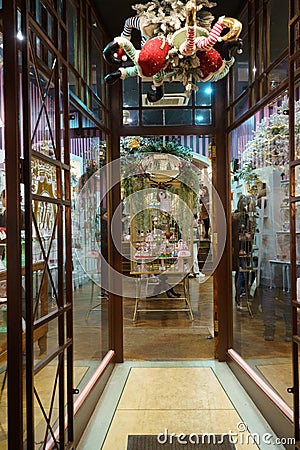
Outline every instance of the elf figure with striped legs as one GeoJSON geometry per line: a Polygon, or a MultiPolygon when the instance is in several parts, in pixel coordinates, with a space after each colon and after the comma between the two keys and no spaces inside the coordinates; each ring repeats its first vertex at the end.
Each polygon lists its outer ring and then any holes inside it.
{"type": "Polygon", "coordinates": [[[230,68],[234,64],[233,50],[242,51],[242,42],[238,37],[243,26],[236,19],[225,17],[220,17],[209,33],[206,28],[197,26],[196,13],[197,9],[195,0],[191,0],[185,5],[186,26],[178,30],[168,39],[162,35],[146,41],[141,50],[136,50],[132,43],[125,37],[126,33],[130,38],[131,32],[128,21],[125,25],[122,36],[118,37],[104,49],[103,55],[107,62],[118,65],[122,62],[120,56],[123,51],[133,61],[134,66],[124,68],[120,67],[116,72],[109,73],[105,78],[106,84],[114,84],[117,80],[138,75],[142,77],[152,77],[153,81],[152,90],[146,94],[149,102],[155,102],[163,98],[163,81],[182,81],[189,95],[191,89],[198,89],[191,80],[202,81],[217,81],[227,75],[230,68]],[[219,41],[225,41],[223,49],[224,54],[223,58],[213,47],[219,41]],[[225,28],[229,28],[229,32],[221,38],[221,33],[225,28]]]}

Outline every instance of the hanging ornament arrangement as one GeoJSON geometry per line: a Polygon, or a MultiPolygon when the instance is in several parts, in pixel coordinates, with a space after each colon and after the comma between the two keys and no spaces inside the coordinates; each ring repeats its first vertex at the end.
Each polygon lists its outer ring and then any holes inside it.
{"type": "Polygon", "coordinates": [[[206,8],[211,8],[217,4],[204,0],[190,0],[185,4],[179,0],[169,0],[160,1],[156,0],[131,6],[137,12],[136,16],[126,19],[122,33],[106,46],[103,52],[104,59],[118,69],[105,75],[105,82],[112,85],[119,80],[134,76],[152,78],[152,88],[147,94],[148,101],[152,103],[156,102],[164,96],[163,86],[164,82],[179,81],[184,85],[188,95],[199,87],[194,82],[217,81],[226,76],[235,60],[233,52],[242,53],[242,41],[239,37],[243,26],[237,19],[221,16],[212,27],[214,17],[206,8]],[[131,41],[131,33],[134,28],[141,32],[141,49],[136,49],[131,41]],[[223,42],[221,54],[213,47],[219,42],[223,42]],[[132,65],[124,67],[122,65],[128,58],[132,61],[132,65]]]}
{"type": "MultiPolygon", "coordinates": [[[[253,139],[249,140],[241,156],[241,168],[237,173],[238,177],[245,180],[253,179],[256,175],[254,171],[261,168],[272,167],[279,168],[284,174],[287,170],[289,162],[289,129],[288,98],[284,97],[281,106],[276,107],[275,112],[268,117],[261,120],[253,134],[253,139]]],[[[297,144],[300,140],[300,100],[295,102],[295,136],[297,144]]]]}
{"type": "MultiPolygon", "coordinates": [[[[161,154],[175,157],[178,161],[178,172],[175,176],[181,183],[181,197],[186,203],[192,194],[195,204],[197,200],[196,192],[199,192],[200,181],[199,176],[199,170],[192,162],[193,151],[187,147],[183,147],[176,138],[170,139],[166,141],[160,137],[155,138],[143,137],[137,137],[127,137],[121,138],[120,145],[122,182],[122,190],[125,198],[133,193],[143,189],[149,188],[149,180],[152,181],[157,188],[160,183],[153,181],[154,177],[145,161],[154,155],[161,154]]],[[[172,187],[168,187],[171,192],[177,192],[172,187]]],[[[171,185],[173,180],[169,179],[171,185]]]]}

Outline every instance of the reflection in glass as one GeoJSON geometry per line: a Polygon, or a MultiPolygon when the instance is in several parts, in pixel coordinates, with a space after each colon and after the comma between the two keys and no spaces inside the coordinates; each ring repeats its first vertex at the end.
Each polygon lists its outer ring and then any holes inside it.
{"type": "Polygon", "coordinates": [[[288,78],[288,62],[287,58],[286,58],[277,65],[270,71],[269,76],[270,89],[274,89],[275,88],[283,81],[288,78]]]}
{"type": "Polygon", "coordinates": [[[132,126],[137,126],[139,123],[139,115],[138,110],[123,110],[123,125],[132,126]]]}
{"type": "Polygon", "coordinates": [[[95,96],[92,96],[92,106],[91,108],[95,117],[96,118],[98,119],[100,123],[102,123],[103,113],[102,107],[100,103],[96,98],[95,96]]]}
{"type": "Polygon", "coordinates": [[[102,95],[102,60],[103,59],[99,58],[100,50],[96,40],[92,39],[91,52],[91,86],[95,94],[97,94],[101,99],[102,95]]]}
{"type": "Polygon", "coordinates": [[[138,81],[136,77],[130,77],[122,81],[123,95],[123,106],[126,107],[130,106],[131,107],[137,107],[139,103],[138,86],[139,86],[138,81]]]}
{"type": "Polygon", "coordinates": [[[73,281],[74,317],[74,330],[75,364],[81,365],[83,360],[91,369],[91,374],[95,370],[102,358],[107,352],[109,348],[108,311],[108,300],[107,293],[102,287],[103,269],[100,256],[107,243],[108,236],[104,236],[102,214],[107,207],[105,195],[106,189],[106,175],[105,166],[107,153],[106,142],[106,136],[88,118],[82,117],[82,122],[94,129],[93,137],[89,137],[78,135],[75,130],[71,137],[71,154],[72,214],[73,242],[72,257],[73,281]]]}
{"type": "Polygon", "coordinates": [[[288,116],[284,112],[288,100],[283,98],[271,106],[258,113],[231,133],[231,158],[233,167],[231,186],[232,193],[233,299],[234,347],[241,355],[273,388],[292,407],[292,399],[286,392],[286,386],[292,385],[292,377],[289,363],[291,356],[291,305],[290,282],[290,248],[289,199],[288,116]]]}
{"type": "Polygon", "coordinates": [[[75,6],[69,1],[68,8],[68,56],[70,64],[78,70],[78,55],[79,51],[78,42],[78,32],[77,34],[78,23],[77,14],[75,6]]]}
{"type": "Polygon", "coordinates": [[[154,109],[150,109],[144,110],[142,112],[142,121],[143,125],[163,125],[164,123],[164,110],[160,109],[156,109],[152,108],[154,109]]]}
{"type": "Polygon", "coordinates": [[[246,112],[249,107],[249,93],[247,93],[235,106],[235,117],[237,118],[241,116],[242,114],[246,112]]]}
{"type": "Polygon", "coordinates": [[[211,109],[196,109],[195,114],[195,124],[198,125],[210,125],[212,122],[212,113],[211,109]]]}
{"type": "MultiPolygon", "coordinates": [[[[299,127],[300,119],[300,89],[299,85],[298,85],[295,90],[295,98],[298,99],[295,104],[295,124],[296,132],[293,137],[294,138],[295,152],[295,159],[300,159],[300,131],[299,127]]],[[[299,180],[298,176],[296,179],[299,180]]],[[[296,194],[296,195],[300,195],[300,194],[296,194]]]]}
{"type": "Polygon", "coordinates": [[[182,109],[178,110],[172,109],[168,110],[165,110],[165,125],[177,125],[192,124],[192,110],[182,109]]]}
{"type": "Polygon", "coordinates": [[[69,69],[68,75],[69,87],[70,91],[74,93],[74,94],[78,96],[78,83],[77,79],[75,75],[71,69],[69,69]]]}
{"type": "MultiPolygon", "coordinates": [[[[185,182],[181,184],[184,176],[182,168],[188,169],[184,160],[178,156],[185,153],[185,158],[191,158],[193,153],[194,160],[201,162],[203,169],[201,180],[210,187],[206,174],[210,172],[210,138],[206,136],[130,136],[121,138],[122,206],[122,244],[121,249],[123,257],[122,271],[127,277],[123,277],[124,313],[124,321],[127,339],[124,348],[125,358],[137,357],[142,359],[156,357],[157,348],[147,344],[151,338],[149,332],[154,327],[158,329],[164,328],[165,344],[159,347],[159,358],[172,358],[172,342],[173,336],[168,329],[172,328],[174,307],[177,295],[183,290],[175,275],[189,269],[188,265],[194,263],[193,269],[200,277],[190,281],[193,314],[198,324],[212,323],[211,294],[211,278],[205,275],[209,270],[206,263],[211,257],[210,253],[211,249],[209,238],[205,237],[206,227],[203,223],[198,227],[193,214],[193,200],[190,190],[182,185],[193,186],[198,194],[200,189],[198,174],[195,179],[191,172],[186,172],[185,182]],[[141,289],[138,299],[147,297],[147,301],[141,301],[140,308],[133,298],[136,294],[136,288],[141,289]],[[157,310],[150,313],[142,312],[141,307],[157,310]],[[150,298],[160,292],[163,298],[150,298]],[[134,302],[137,306],[134,313],[134,302]],[[193,261],[188,259],[193,255],[193,261]],[[200,256],[198,260],[198,247],[200,256]]],[[[191,333],[195,323],[187,319],[186,314],[177,313],[176,322],[176,331],[183,329],[190,344],[191,333]]],[[[200,347],[196,343],[196,347],[190,353],[193,358],[200,347]]],[[[195,211],[203,211],[195,198],[195,211]]],[[[179,358],[178,348],[175,352],[179,358]]],[[[201,193],[205,187],[201,185],[201,193]]],[[[180,308],[185,305],[181,303],[180,308]]]]}
{"type": "Polygon", "coordinates": [[[211,106],[212,102],[213,86],[211,83],[207,82],[203,83],[198,83],[198,89],[195,93],[195,102],[196,106],[211,106]]]}
{"type": "Polygon", "coordinates": [[[271,0],[270,9],[270,63],[274,62],[288,47],[288,8],[282,8],[282,0],[271,0]],[[280,34],[279,36],[278,30],[280,30],[280,34]]]}

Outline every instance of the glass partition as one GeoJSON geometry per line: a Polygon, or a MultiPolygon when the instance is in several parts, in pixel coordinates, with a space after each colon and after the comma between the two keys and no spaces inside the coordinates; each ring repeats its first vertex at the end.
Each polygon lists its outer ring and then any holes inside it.
{"type": "Polygon", "coordinates": [[[232,205],[232,250],[233,320],[234,326],[233,347],[284,400],[292,408],[292,396],[287,393],[287,387],[292,386],[292,375],[291,356],[292,352],[290,274],[289,191],[289,133],[288,98],[284,97],[272,104],[268,105],[231,133],[232,178],[231,183],[232,205]]]}
{"type": "Polygon", "coordinates": [[[152,126],[175,125],[212,125],[213,108],[214,100],[214,87],[215,83],[209,82],[195,82],[196,89],[188,93],[181,82],[164,83],[164,94],[163,98],[156,102],[150,103],[147,97],[147,92],[151,91],[152,82],[145,80],[141,83],[140,79],[136,77],[128,77],[122,81],[123,91],[123,125],[130,126],[148,125],[152,126]],[[140,118],[138,111],[142,109],[140,118]]]}
{"type": "Polygon", "coordinates": [[[213,273],[216,262],[212,240],[215,223],[213,215],[214,195],[211,183],[211,136],[168,136],[162,137],[136,136],[121,138],[122,203],[120,207],[122,212],[122,235],[123,275],[124,359],[196,360],[213,357],[213,273]],[[149,344],[154,338],[156,345],[149,344]],[[171,345],[176,339],[176,345],[171,345]]]}
{"type": "Polygon", "coordinates": [[[109,349],[108,308],[108,294],[103,285],[105,281],[105,263],[108,257],[107,213],[106,192],[106,136],[89,119],[81,116],[80,112],[75,110],[72,114],[74,128],[71,129],[71,135],[70,146],[71,150],[72,190],[73,261],[74,328],[75,370],[77,366],[84,366],[90,375],[80,383],[85,383],[89,378],[109,349]],[[93,125],[93,137],[86,137],[85,126],[90,130],[93,125]],[[84,127],[80,129],[76,128],[76,122],[77,118],[84,127]]]}

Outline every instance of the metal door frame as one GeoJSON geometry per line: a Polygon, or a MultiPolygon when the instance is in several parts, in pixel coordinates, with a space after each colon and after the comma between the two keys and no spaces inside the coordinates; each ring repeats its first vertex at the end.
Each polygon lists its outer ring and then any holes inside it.
{"type": "Polygon", "coordinates": [[[294,400],[293,404],[294,420],[294,436],[296,440],[296,448],[300,449],[299,412],[299,347],[300,341],[298,329],[298,321],[297,317],[300,309],[300,302],[297,296],[297,239],[296,230],[297,202],[299,207],[300,197],[296,190],[296,170],[300,167],[299,150],[296,146],[295,132],[297,125],[295,121],[295,103],[296,99],[295,92],[297,84],[299,85],[300,80],[299,73],[299,60],[300,56],[299,35],[300,11],[300,4],[299,0],[290,0],[289,7],[289,131],[290,171],[289,175],[290,179],[290,223],[291,279],[292,317],[292,331],[293,335],[292,352],[293,374],[293,385],[289,390],[293,395],[294,400]]]}
{"type": "MultiPolygon", "coordinates": [[[[52,397],[57,390],[59,402],[57,429],[54,430],[50,424],[50,415],[40,403],[47,430],[45,434],[44,446],[51,437],[59,448],[73,448],[74,435],[73,424],[73,362],[71,232],[69,130],[68,116],[67,49],[66,45],[59,51],[59,30],[67,36],[67,31],[58,13],[60,7],[64,9],[62,16],[66,17],[67,2],[59,6],[59,2],[55,2],[56,6],[48,4],[53,18],[53,35],[51,41],[42,25],[37,23],[31,14],[27,0],[21,0],[21,28],[23,40],[17,42],[18,22],[18,2],[14,0],[3,0],[4,75],[5,131],[7,213],[7,291],[8,302],[7,319],[8,326],[7,339],[8,449],[23,448],[26,434],[26,449],[35,448],[34,427],[34,399],[39,400],[34,384],[34,376],[54,359],[58,360],[52,397]],[[32,228],[35,220],[32,205],[33,200],[57,206],[56,228],[58,245],[58,284],[56,292],[57,310],[51,312],[37,320],[34,316],[32,276],[32,228]],[[30,108],[29,75],[30,67],[34,67],[37,74],[42,74],[41,67],[38,68],[34,42],[34,34],[55,55],[51,73],[54,90],[54,101],[56,106],[54,116],[55,126],[53,134],[55,157],[46,156],[32,150],[32,139],[30,127],[30,108]],[[53,167],[56,172],[57,193],[55,197],[46,198],[32,193],[32,156],[53,167]],[[33,351],[34,331],[54,319],[57,320],[57,341],[54,350],[47,353],[39,363],[35,364],[33,351]],[[26,341],[25,366],[23,367],[22,293],[20,196],[20,183],[24,183],[25,203],[25,251],[26,341]],[[62,161],[61,127],[61,109],[63,109],[64,133],[64,156],[62,161]],[[19,97],[20,88],[20,78],[22,87],[22,104],[19,97]],[[21,153],[22,144],[24,150],[22,160],[21,153]],[[20,117],[24,118],[20,124],[20,117]]],[[[43,277],[48,276],[52,283],[48,262],[48,252],[42,248],[45,263],[43,277]]],[[[49,92],[45,91],[41,95],[41,105],[49,92]]],[[[31,2],[30,8],[34,8],[35,3],[31,2]]],[[[45,104],[44,110],[47,116],[45,104]]]]}

